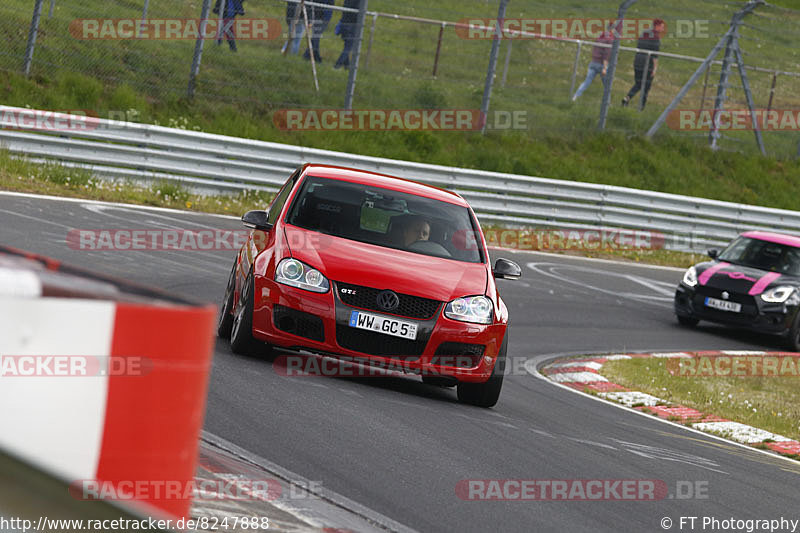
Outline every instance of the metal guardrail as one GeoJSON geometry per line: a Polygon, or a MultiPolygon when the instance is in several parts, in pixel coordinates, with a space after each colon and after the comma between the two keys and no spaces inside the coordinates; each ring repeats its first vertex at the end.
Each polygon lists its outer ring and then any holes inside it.
{"type": "Polygon", "coordinates": [[[347,166],[399,176],[457,191],[468,200],[483,224],[590,229],[629,229],[659,232],[666,236],[666,248],[677,250],[702,251],[707,247],[723,245],[742,231],[756,229],[800,233],[800,212],[619,187],[426,164],[359,155],[134,123],[105,120],[4,106],[0,106],[0,146],[15,154],[39,160],[54,160],[66,165],[84,168],[101,177],[139,181],[168,180],[204,193],[233,192],[245,189],[277,190],[294,169],[306,162],[347,166]],[[61,118],[85,126],[55,129],[52,121],[25,122],[25,130],[11,129],[25,113],[61,118]]]}

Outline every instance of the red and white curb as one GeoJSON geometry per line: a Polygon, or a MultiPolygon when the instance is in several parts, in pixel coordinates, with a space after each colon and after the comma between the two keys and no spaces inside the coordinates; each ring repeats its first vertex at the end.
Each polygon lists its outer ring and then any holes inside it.
{"type": "Polygon", "coordinates": [[[742,355],[770,355],[764,351],[728,351],[641,353],[608,355],[588,357],[568,357],[556,359],[538,370],[540,374],[552,381],[582,392],[589,391],[600,397],[640,411],[645,409],[660,418],[681,423],[698,430],[715,434],[742,444],[763,446],[781,455],[800,456],[800,442],[751,426],[726,419],[667,401],[646,393],[628,389],[610,381],[599,372],[607,361],[636,358],[686,358],[698,356],[711,357],[721,355],[733,356],[742,355]]]}

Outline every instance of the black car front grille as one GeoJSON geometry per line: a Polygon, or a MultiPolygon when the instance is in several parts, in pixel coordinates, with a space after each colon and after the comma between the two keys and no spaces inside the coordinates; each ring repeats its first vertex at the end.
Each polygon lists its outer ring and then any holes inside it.
{"type": "Polygon", "coordinates": [[[705,298],[710,297],[722,300],[727,300],[722,297],[723,289],[716,288],[705,286],[697,286],[692,303],[696,313],[701,316],[711,320],[717,320],[723,322],[749,324],[759,313],[758,307],[753,296],[746,294],[728,291],[728,296],[727,301],[739,303],[742,305],[741,312],[732,312],[719,310],[705,305],[705,298]]]}
{"type": "Polygon", "coordinates": [[[472,368],[478,366],[485,350],[485,345],[454,342],[445,342],[440,344],[430,362],[435,365],[463,368],[472,368]]]}
{"type": "Polygon", "coordinates": [[[417,359],[423,352],[427,343],[428,336],[421,336],[414,340],[405,339],[384,334],[350,327],[346,325],[336,324],[336,335],[337,343],[343,348],[366,354],[398,359],[410,360],[417,359]]]}
{"type": "MultiPolygon", "coordinates": [[[[336,282],[338,298],[345,304],[354,307],[386,313],[386,311],[378,306],[377,297],[384,290],[374,288],[344,283],[336,282]]],[[[398,293],[399,301],[399,306],[389,313],[400,316],[424,320],[429,319],[437,313],[443,303],[436,300],[398,293]]]]}
{"type": "Polygon", "coordinates": [[[279,305],[275,305],[273,309],[273,322],[276,328],[282,331],[320,342],[324,342],[324,325],[322,319],[315,315],[279,305]]]}

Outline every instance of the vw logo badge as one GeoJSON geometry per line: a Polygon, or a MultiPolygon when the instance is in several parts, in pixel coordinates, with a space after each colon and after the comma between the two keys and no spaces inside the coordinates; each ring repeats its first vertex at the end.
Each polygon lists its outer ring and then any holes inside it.
{"type": "Polygon", "coordinates": [[[728,292],[727,291],[723,291],[721,295],[724,300],[728,300],[729,296],[730,296],[728,292]]]}
{"type": "Polygon", "coordinates": [[[394,292],[390,290],[386,290],[381,292],[377,295],[377,304],[379,308],[385,311],[391,311],[396,310],[399,305],[400,301],[398,295],[394,292]]]}

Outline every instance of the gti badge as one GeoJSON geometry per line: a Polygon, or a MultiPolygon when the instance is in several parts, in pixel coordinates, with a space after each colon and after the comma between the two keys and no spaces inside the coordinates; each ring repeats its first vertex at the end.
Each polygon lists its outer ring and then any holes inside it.
{"type": "Polygon", "coordinates": [[[724,300],[728,300],[730,295],[729,294],[727,291],[723,291],[721,295],[724,300]]]}
{"type": "Polygon", "coordinates": [[[398,307],[400,302],[398,295],[394,292],[390,290],[386,290],[381,292],[377,295],[377,304],[379,308],[385,311],[389,312],[394,310],[398,307]]]}
{"type": "Polygon", "coordinates": [[[344,294],[349,294],[354,295],[356,294],[356,290],[344,288],[342,288],[341,287],[340,292],[344,294]]]}

